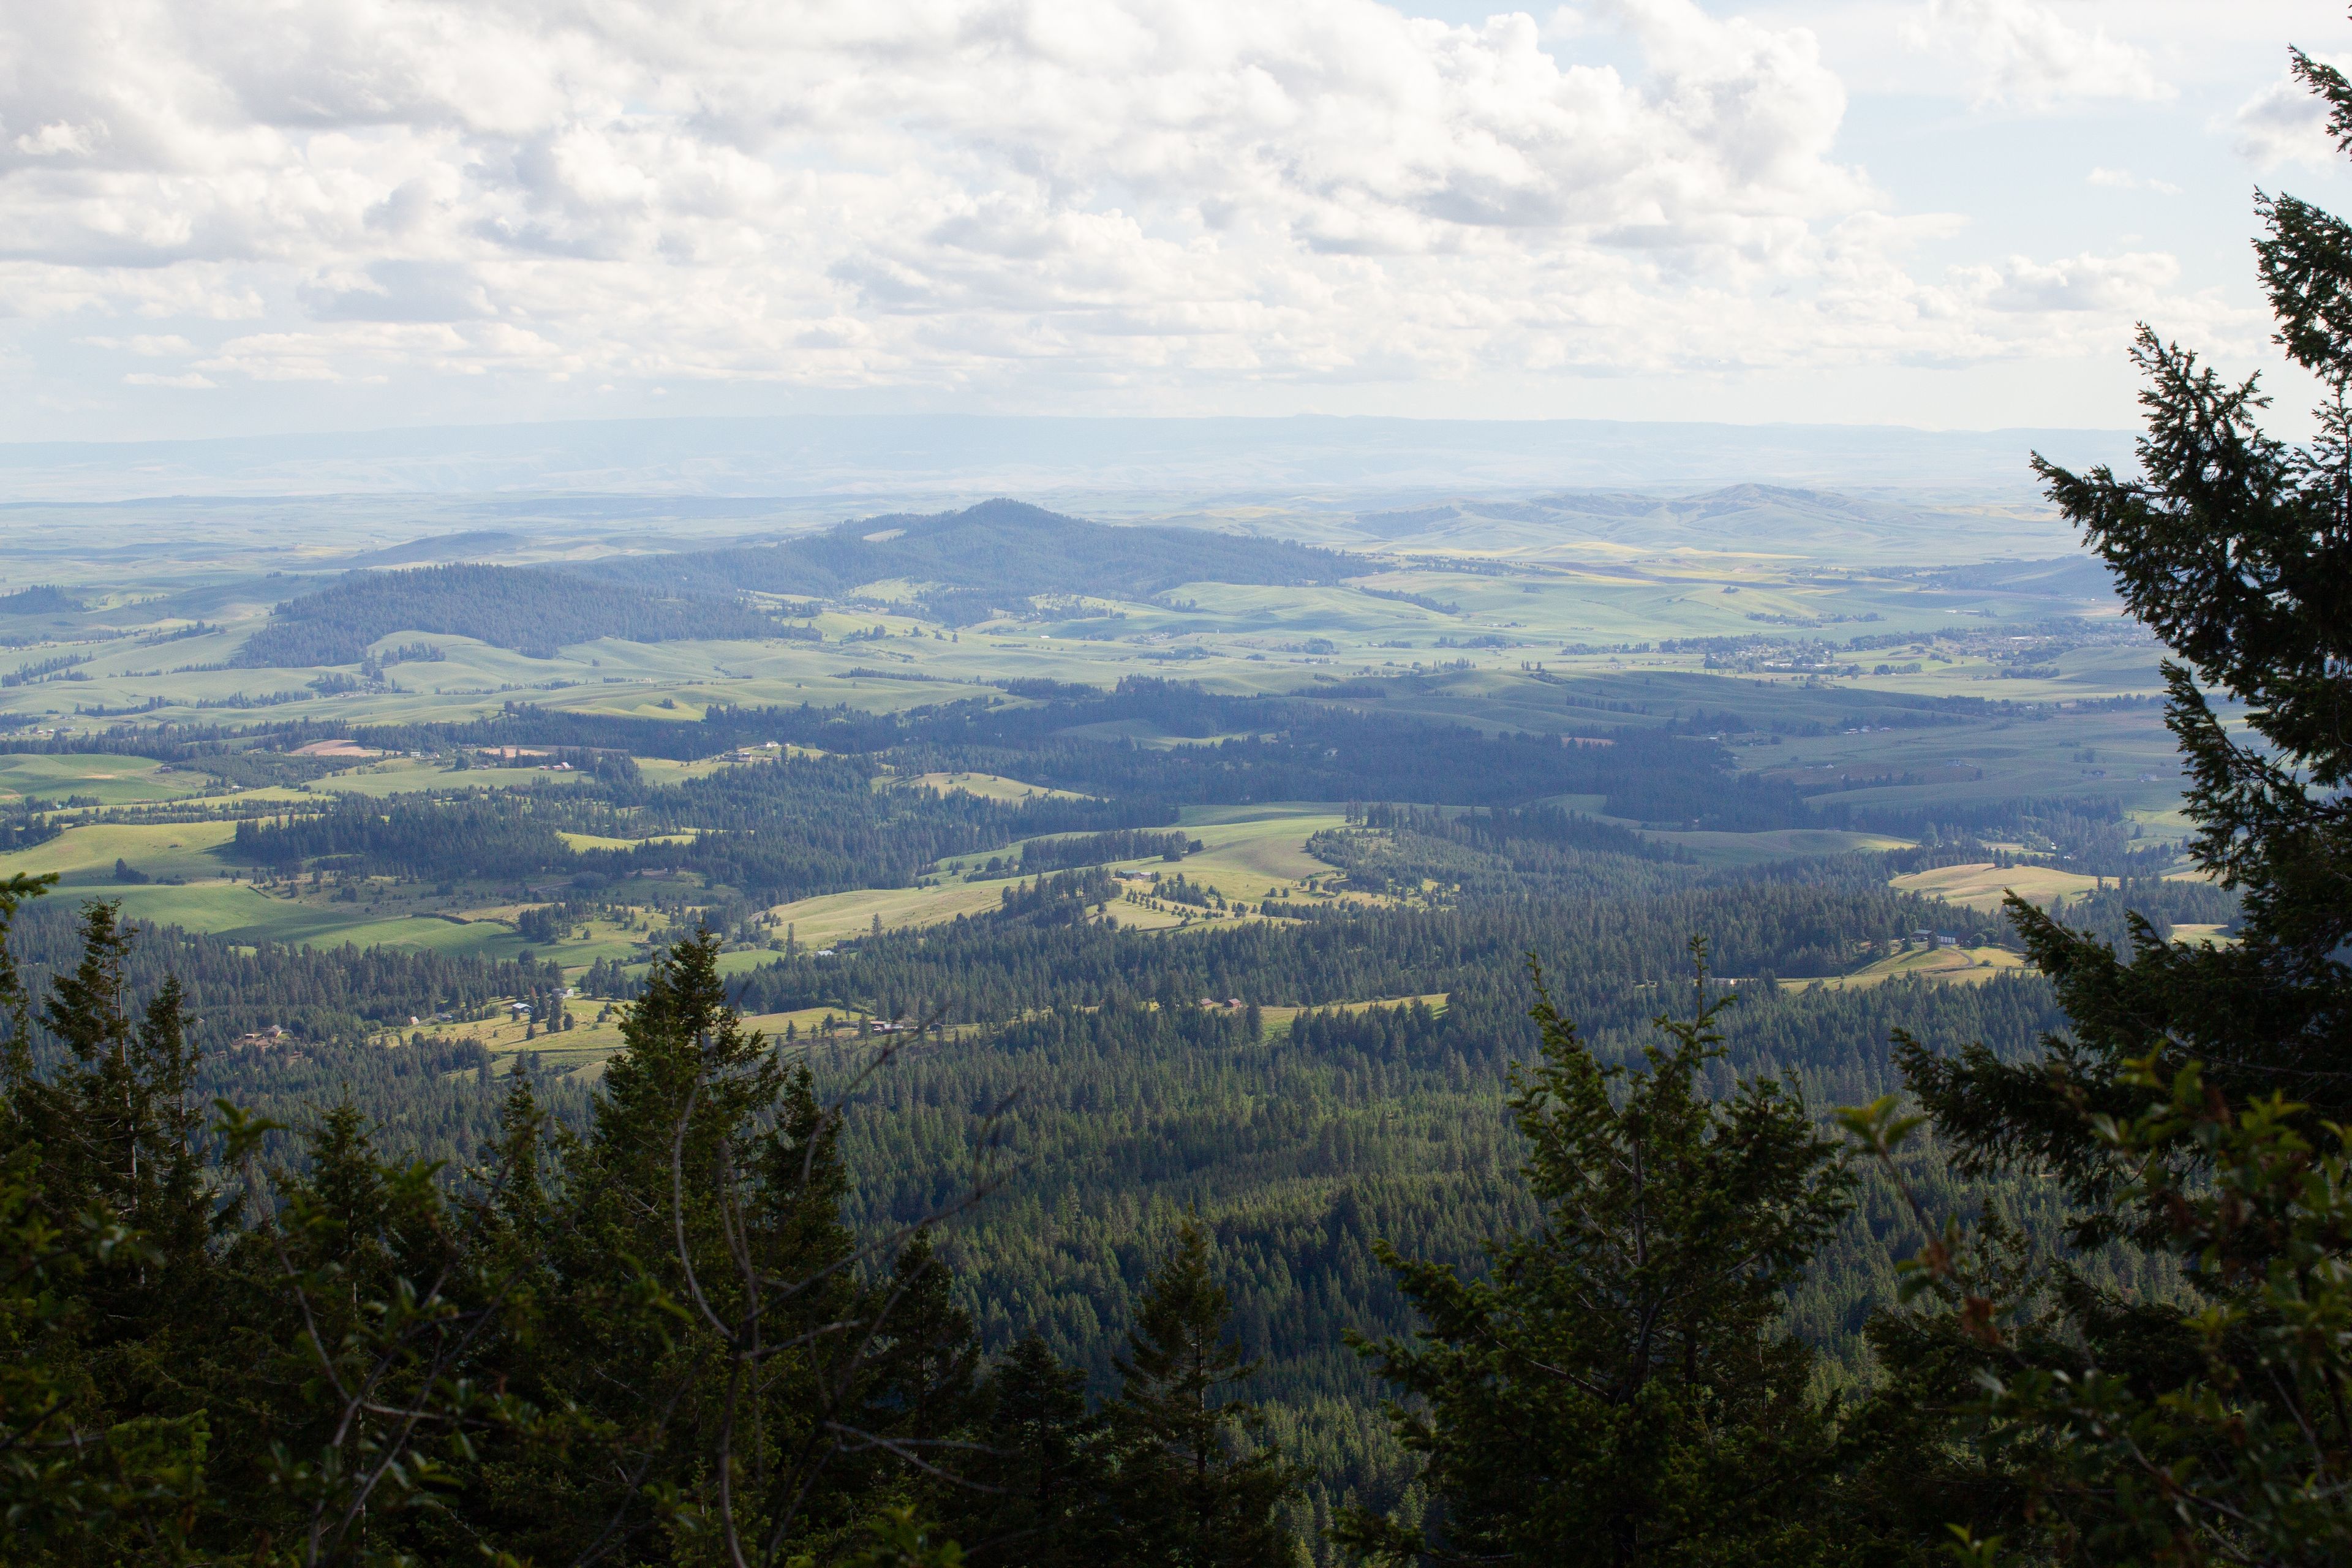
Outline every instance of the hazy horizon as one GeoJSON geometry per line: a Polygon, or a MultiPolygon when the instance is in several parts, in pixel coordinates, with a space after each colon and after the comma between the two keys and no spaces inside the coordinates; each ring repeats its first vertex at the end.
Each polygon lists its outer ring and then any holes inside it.
{"type": "Polygon", "coordinates": [[[173,498],[560,494],[762,499],[1123,493],[1200,498],[1304,494],[1328,499],[1611,489],[1690,494],[1742,483],[2016,500],[2036,493],[2026,455],[2038,449],[2069,464],[2130,463],[2132,434],[2126,430],[2021,428],[1948,432],[1900,426],[1601,420],[1455,420],[1359,416],[1112,417],[966,415],[808,415],[511,422],[163,440],[0,443],[0,486],[13,502],[126,502],[173,498]]]}

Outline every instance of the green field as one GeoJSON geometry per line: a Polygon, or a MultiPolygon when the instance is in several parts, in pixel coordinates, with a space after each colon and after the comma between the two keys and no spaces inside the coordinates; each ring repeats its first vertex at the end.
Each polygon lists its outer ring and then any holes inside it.
{"type": "Polygon", "coordinates": [[[524,946],[509,927],[490,925],[462,925],[429,916],[381,917],[350,908],[270,896],[246,883],[215,882],[183,886],[108,886],[68,889],[69,894],[119,902],[126,917],[247,942],[272,942],[312,946],[383,945],[510,956],[524,946]]]}
{"type": "Polygon", "coordinates": [[[33,797],[62,803],[68,796],[93,798],[103,805],[136,805],[176,799],[216,787],[215,781],[200,773],[173,768],[147,758],[105,754],[0,754],[0,805],[33,797]]]}
{"type": "Polygon", "coordinates": [[[111,880],[117,859],[152,878],[178,877],[191,881],[223,877],[227,864],[212,851],[234,838],[236,823],[223,821],[163,825],[101,823],[72,826],[46,843],[0,856],[0,875],[56,873],[69,886],[111,880]]]}
{"type": "Polygon", "coordinates": [[[922,787],[940,793],[961,793],[1008,803],[1038,797],[1067,799],[1088,798],[1074,792],[1025,783],[1021,780],[995,774],[968,772],[923,773],[893,779],[877,779],[877,787],[922,787]]]}

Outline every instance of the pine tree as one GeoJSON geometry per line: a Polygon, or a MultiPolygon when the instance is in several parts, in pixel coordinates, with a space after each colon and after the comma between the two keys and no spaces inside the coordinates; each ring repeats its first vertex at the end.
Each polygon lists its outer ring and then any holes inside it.
{"type": "MultiPolygon", "coordinates": [[[[71,1115],[83,1098],[37,1077],[32,1047],[34,1009],[7,936],[24,902],[45,892],[55,878],[16,875],[0,881],[0,1504],[13,1559],[72,1563],[186,1558],[194,1516],[205,1495],[207,1422],[203,1410],[158,1410],[138,1374],[149,1351],[140,1336],[163,1329],[156,1310],[166,1283],[184,1292],[183,1303],[202,1315],[209,1295],[189,1268],[204,1261],[201,1233],[157,1248],[125,1223],[120,1209],[126,1196],[168,1225],[176,1218],[175,1160],[130,1184],[96,1181],[125,1130],[84,1140],[71,1115]]],[[[163,1153],[153,1129],[131,1124],[132,1145],[163,1153]]]]}
{"type": "Polygon", "coordinates": [[[201,1229],[200,1157],[195,1146],[201,1114],[189,1103],[197,1058],[186,1039],[184,994],[176,979],[168,977],[133,1024],[122,969],[134,938],[119,921],[116,905],[92,901],[83,911],[83,954],[74,973],[57,976],[43,1021],[73,1056],[73,1068],[45,1091],[27,1084],[27,1095],[50,1101],[44,1110],[52,1167],[78,1194],[100,1200],[130,1225],[151,1231],[169,1224],[176,1233],[193,1218],[201,1229]]]}
{"type": "Polygon", "coordinates": [[[169,1363],[183,1344],[202,1347],[206,1319],[219,1311],[218,1276],[208,1252],[212,1195],[205,1177],[200,1113],[191,1102],[197,1056],[187,1037],[184,991],[169,974],[143,1007],[135,1007],[126,989],[123,965],[135,940],[111,904],[93,901],[82,910],[82,954],[74,971],[56,976],[41,1021],[67,1048],[68,1059],[47,1079],[32,1072],[29,1052],[18,1053],[8,1069],[8,1121],[26,1145],[37,1149],[39,1189],[51,1224],[68,1232],[110,1225],[137,1241],[92,1259],[79,1282],[78,1342],[87,1367],[112,1409],[158,1415],[147,1392],[158,1363],[169,1363]]]}
{"type": "Polygon", "coordinates": [[[1295,1545],[1276,1521],[1276,1509],[1299,1494],[1305,1477],[1265,1441],[1263,1413],[1229,1392],[1258,1370],[1226,1337],[1230,1313],[1227,1294],[1213,1275],[1206,1236],[1194,1217],[1185,1220],[1175,1245],[1149,1277],[1126,1356],[1116,1363],[1122,1377],[1121,1394],[1108,1414],[1118,1458],[1113,1494],[1125,1562],[1177,1568],[1291,1568],[1295,1545]]]}
{"type": "Polygon", "coordinates": [[[1782,1323],[1784,1298],[1850,1205],[1851,1176],[1834,1143],[1817,1134],[1802,1103],[1775,1080],[1743,1080],[1728,1100],[1708,1099],[1704,1076],[1724,1047],[1717,1019],[1733,997],[1705,998],[1704,947],[1696,945],[1700,998],[1690,1018],[1658,1017],[1642,1072],[1601,1064],[1539,989],[1540,1064],[1514,1070],[1511,1110],[1530,1147],[1525,1176],[1545,1215],[1539,1227],[1491,1243],[1492,1266],[1482,1279],[1381,1250],[1426,1324],[1413,1341],[1359,1345],[1412,1402],[1391,1412],[1402,1443],[1420,1458],[1443,1522],[1425,1531],[1356,1510],[1338,1534],[1378,1562],[1472,1561],[1509,1564],[1806,1563],[1822,1556],[1832,1531],[1823,1505],[1834,1460],[1833,1416],[1812,1394],[1813,1352],[1782,1323]]]}

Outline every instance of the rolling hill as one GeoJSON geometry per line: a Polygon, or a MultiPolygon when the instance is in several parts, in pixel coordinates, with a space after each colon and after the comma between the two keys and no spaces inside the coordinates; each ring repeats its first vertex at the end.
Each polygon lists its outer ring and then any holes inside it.
{"type": "Polygon", "coordinates": [[[529,543],[528,536],[501,530],[473,530],[428,537],[349,558],[348,565],[375,567],[476,561],[483,557],[507,553],[529,543]]]}
{"type": "Polygon", "coordinates": [[[1010,500],[992,500],[957,512],[875,516],[785,543],[610,561],[583,570],[661,591],[714,593],[741,590],[832,596],[867,583],[893,579],[926,584],[932,612],[952,624],[967,624],[1038,595],[1079,593],[1139,600],[1189,581],[1271,584],[1328,583],[1373,568],[1360,558],[1286,542],[1171,527],[1114,527],[1072,518],[1010,500]]]}
{"type": "Polygon", "coordinates": [[[77,613],[85,608],[83,604],[68,595],[57,586],[44,584],[30,587],[0,595],[0,616],[64,615],[77,613]]]}
{"type": "Polygon", "coordinates": [[[281,604],[229,661],[241,668],[299,668],[357,664],[375,640],[399,631],[460,635],[535,657],[551,657],[562,646],[610,637],[636,642],[765,637],[779,635],[778,623],[726,595],[678,596],[540,569],[457,564],[350,574],[330,585],[281,604]]]}

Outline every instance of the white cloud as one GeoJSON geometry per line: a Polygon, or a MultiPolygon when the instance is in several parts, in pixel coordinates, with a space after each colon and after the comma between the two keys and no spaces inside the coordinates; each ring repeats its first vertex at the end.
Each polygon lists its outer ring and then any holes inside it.
{"type": "Polygon", "coordinates": [[[17,152],[34,157],[52,157],[65,155],[88,155],[96,139],[92,128],[70,125],[60,121],[44,125],[35,132],[18,135],[12,143],[17,152]]]}
{"type": "MultiPolygon", "coordinates": [[[[2329,167],[2342,157],[2326,128],[2326,103],[2288,71],[2241,103],[2223,129],[2231,134],[2239,154],[2264,169],[2292,162],[2329,167]]],[[[2342,57],[2319,57],[2341,69],[2352,63],[2342,57]]]]}
{"type": "Polygon", "coordinates": [[[198,373],[170,375],[150,373],[131,373],[121,377],[125,384],[135,385],[195,390],[217,388],[218,384],[198,373]]]}
{"type": "MultiPolygon", "coordinates": [[[[805,0],[790,7],[616,0],[86,0],[0,10],[0,314],[90,331],[134,319],[155,330],[81,340],[113,352],[185,356],[212,378],[331,382],[461,374],[643,386],[716,380],[1212,399],[1223,384],[1982,360],[2118,343],[2162,269],[2144,257],[1917,272],[1917,246],[1958,231],[1950,215],[1901,216],[1837,147],[1846,92],[1806,29],[1712,16],[1688,0],[1598,0],[1538,27],[1520,14],[1454,27],[1360,0],[805,0]],[[203,321],[246,323],[205,351],[162,327],[203,321]]],[[[2018,0],[1935,0],[1932,22],[2005,101],[2163,93],[2138,52],[2018,0]]]]}
{"type": "Polygon", "coordinates": [[[1981,298],[1995,310],[2023,312],[2144,313],[2179,277],[2179,266],[2169,255],[2129,253],[2116,257],[2084,255],[2050,263],[2013,257],[2001,267],[1975,273],[1981,298]]]}
{"type": "Polygon", "coordinates": [[[2126,170],[2095,166],[2085,175],[2085,183],[2095,186],[2131,191],[2143,191],[2164,195],[2179,195],[2183,187],[2159,179],[2138,176],[2126,170]]]}
{"type": "Polygon", "coordinates": [[[2048,0],[1928,0],[1905,29],[1911,45],[1958,59],[1969,71],[1970,90],[1979,104],[1996,104],[2037,110],[2085,100],[2168,100],[2176,90],[2159,77],[2147,54],[2134,44],[2109,36],[2103,26],[2081,27],[2065,19],[2048,0]]]}

